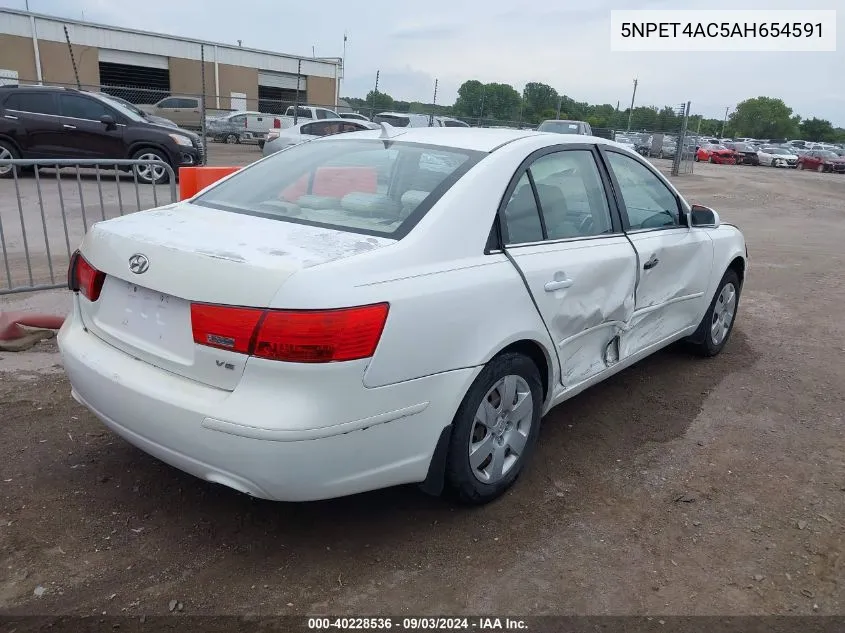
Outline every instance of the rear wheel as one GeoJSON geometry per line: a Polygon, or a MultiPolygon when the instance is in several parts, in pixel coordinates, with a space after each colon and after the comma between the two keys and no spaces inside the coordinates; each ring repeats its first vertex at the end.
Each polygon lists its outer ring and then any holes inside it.
{"type": "Polygon", "coordinates": [[[489,502],[500,496],[515,482],[532,453],[538,437],[543,400],[542,378],[534,362],[527,357],[516,353],[506,353],[491,360],[480,373],[468,391],[455,415],[446,469],[446,489],[464,503],[478,505],[489,502]]]}
{"type": "MultiPolygon", "coordinates": [[[[151,184],[155,185],[167,183],[169,180],[169,174],[165,166],[161,166],[150,164],[140,165],[134,167],[135,172],[139,180],[146,184],[151,184]]],[[[134,160],[157,161],[168,165],[168,159],[162,151],[154,149],[142,149],[135,153],[132,158],[134,160]]]]}
{"type": "MultiPolygon", "coordinates": [[[[19,159],[20,157],[15,147],[4,141],[0,141],[0,160],[12,160],[19,159]]],[[[15,167],[11,165],[4,166],[0,166],[0,178],[12,178],[15,167]]]]}
{"type": "Polygon", "coordinates": [[[235,144],[240,142],[240,138],[237,134],[231,133],[227,135],[226,134],[225,140],[226,144],[235,144]]]}
{"type": "Polygon", "coordinates": [[[816,171],[820,173],[823,173],[825,170],[825,166],[822,164],[821,164],[817,166],[816,171]]]}
{"type": "Polygon", "coordinates": [[[739,301],[741,287],[738,275],[733,269],[729,269],[723,277],[717,289],[714,297],[696,332],[687,341],[687,346],[695,353],[701,356],[712,357],[720,353],[730,337],[734,323],[739,301]]]}
{"type": "Polygon", "coordinates": [[[803,162],[799,162],[797,166],[797,169],[800,170],[804,170],[804,164],[803,162]]]}

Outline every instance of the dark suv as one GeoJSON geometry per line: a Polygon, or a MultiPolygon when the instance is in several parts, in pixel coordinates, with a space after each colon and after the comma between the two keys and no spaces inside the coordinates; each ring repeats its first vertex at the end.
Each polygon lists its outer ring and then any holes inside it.
{"type": "MultiPolygon", "coordinates": [[[[203,146],[198,135],[185,130],[153,124],[124,106],[99,94],[58,87],[26,86],[0,86],[0,159],[124,159],[159,160],[168,163],[177,173],[180,167],[201,164],[203,146]]],[[[159,184],[168,181],[168,170],[152,165],[134,167],[140,182],[159,184]]],[[[12,169],[0,166],[0,177],[11,177],[12,169]]]]}

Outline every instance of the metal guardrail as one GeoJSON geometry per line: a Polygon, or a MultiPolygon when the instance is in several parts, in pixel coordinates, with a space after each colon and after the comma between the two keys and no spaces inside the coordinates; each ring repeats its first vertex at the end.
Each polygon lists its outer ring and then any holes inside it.
{"type": "Polygon", "coordinates": [[[16,159],[0,161],[0,176],[6,171],[5,178],[0,178],[0,247],[4,271],[0,283],[0,295],[63,287],[66,283],[66,270],[72,252],[93,223],[178,201],[176,174],[170,165],[161,161],[143,160],[16,159]],[[164,169],[167,176],[166,183],[145,185],[139,178],[139,169],[164,169]],[[54,179],[40,172],[45,169],[55,170],[54,179]],[[2,169],[11,166],[10,172],[2,169]]]}

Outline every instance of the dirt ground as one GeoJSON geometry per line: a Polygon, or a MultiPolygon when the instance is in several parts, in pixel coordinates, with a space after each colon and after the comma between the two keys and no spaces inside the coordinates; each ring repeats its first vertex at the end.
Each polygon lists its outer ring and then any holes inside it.
{"type": "Polygon", "coordinates": [[[545,420],[538,452],[516,487],[497,503],[478,509],[457,508],[407,486],[318,504],[266,503],[194,478],[156,461],[113,435],[72,400],[52,341],[20,355],[0,357],[0,609],[17,614],[167,614],[172,599],[181,602],[184,614],[666,614],[845,614],[845,431],[845,318],[845,176],[749,167],[696,165],[696,174],[676,179],[687,198],[712,206],[746,232],[751,265],[732,339],[720,357],[701,361],[675,349],[664,351],[556,408],[545,420]]]}

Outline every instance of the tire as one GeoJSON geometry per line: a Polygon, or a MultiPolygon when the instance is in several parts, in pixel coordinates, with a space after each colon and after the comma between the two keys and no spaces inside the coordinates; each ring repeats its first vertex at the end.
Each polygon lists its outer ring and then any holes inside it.
{"type": "Polygon", "coordinates": [[[699,162],[700,160],[697,154],[695,155],[694,156],[694,162],[699,162]]]}
{"type": "Polygon", "coordinates": [[[240,142],[240,138],[239,135],[232,133],[226,135],[224,140],[226,144],[236,144],[240,142]]]}
{"type": "Polygon", "coordinates": [[[715,161],[713,156],[710,156],[709,161],[710,163],[715,164],[715,161]]]}
{"type": "Polygon", "coordinates": [[[703,357],[713,357],[720,353],[730,338],[737,314],[741,292],[741,285],[737,273],[732,269],[728,269],[725,273],[703,318],[696,331],[686,342],[688,348],[692,352],[703,357]],[[729,305],[732,300],[732,310],[729,314],[729,320],[727,323],[725,305],[729,305]],[[717,317],[721,322],[721,328],[715,328],[717,317]],[[729,295],[731,286],[733,292],[732,299],[729,295]]]}
{"type": "Polygon", "coordinates": [[[447,459],[445,478],[445,492],[460,502],[469,505],[481,505],[494,500],[506,492],[514,483],[532,455],[538,438],[543,401],[542,377],[534,362],[522,354],[506,353],[492,359],[484,368],[470,387],[455,415],[447,459]],[[508,388],[513,389],[519,403],[513,410],[507,405],[502,408],[501,392],[508,388]],[[499,413],[488,428],[479,418],[479,411],[486,402],[491,414],[499,413]],[[472,444],[476,444],[477,460],[471,460],[470,452],[472,444]],[[518,417],[509,420],[514,411],[518,411],[518,417]],[[502,468],[501,475],[497,471],[497,466],[502,468]]]}
{"type": "MultiPolygon", "coordinates": [[[[9,143],[4,141],[0,141],[0,160],[13,160],[20,159],[19,153],[15,147],[9,143]]],[[[14,177],[15,166],[8,166],[4,167],[0,166],[0,178],[5,178],[9,179],[14,177]]],[[[20,175],[20,170],[18,170],[18,171],[20,175]]]]}
{"type": "Polygon", "coordinates": [[[816,170],[818,173],[822,173],[826,171],[825,168],[823,164],[820,164],[816,169],[816,170]]]}
{"type": "Polygon", "coordinates": [[[797,166],[797,169],[800,170],[804,170],[804,163],[800,162],[799,162],[797,166]]]}
{"type": "MultiPolygon", "coordinates": [[[[133,167],[139,181],[145,184],[159,185],[169,182],[169,172],[164,168],[151,165],[133,167]]],[[[169,165],[168,157],[160,150],[150,148],[139,150],[133,154],[132,160],[159,160],[169,165]]]]}

